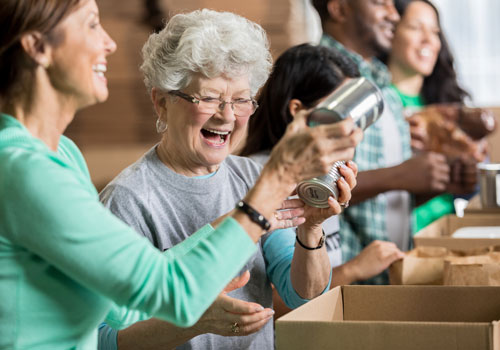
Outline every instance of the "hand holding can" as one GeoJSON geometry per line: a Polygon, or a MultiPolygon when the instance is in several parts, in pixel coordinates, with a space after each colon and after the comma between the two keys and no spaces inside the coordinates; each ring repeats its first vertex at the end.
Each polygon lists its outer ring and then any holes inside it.
{"type": "MultiPolygon", "coordinates": [[[[363,77],[358,78],[348,79],[323,100],[311,113],[308,118],[308,125],[312,126],[335,123],[348,118],[352,118],[357,126],[364,130],[378,120],[382,114],[384,106],[382,94],[376,85],[363,77]]],[[[334,163],[327,175],[300,182],[297,188],[297,192],[300,198],[308,205],[319,208],[328,208],[328,197],[333,196],[336,200],[339,195],[336,182],[341,176],[338,168],[345,164],[345,160],[340,160],[334,163]]]]}

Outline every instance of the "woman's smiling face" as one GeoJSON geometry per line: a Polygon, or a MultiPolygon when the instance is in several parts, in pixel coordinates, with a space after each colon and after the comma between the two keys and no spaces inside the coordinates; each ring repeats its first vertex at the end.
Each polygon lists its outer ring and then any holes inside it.
{"type": "Polygon", "coordinates": [[[408,5],[400,22],[397,26],[394,39],[391,53],[393,62],[398,64],[406,71],[427,76],[431,74],[434,68],[441,46],[439,35],[440,29],[437,15],[434,9],[428,4],[422,1],[413,1],[408,5]]]}
{"type": "MultiPolygon", "coordinates": [[[[181,157],[183,162],[188,166],[190,172],[199,173],[199,169],[217,167],[236,147],[244,137],[248,121],[251,114],[245,115],[235,115],[231,104],[225,104],[223,110],[218,109],[211,113],[207,113],[200,110],[197,104],[178,97],[166,97],[166,119],[168,128],[162,142],[170,155],[175,153],[176,158],[181,157]]],[[[249,78],[247,74],[234,78],[227,78],[223,76],[211,79],[195,74],[191,82],[182,92],[197,98],[219,98],[227,102],[251,98],[250,91],[249,78]]]]}
{"type": "Polygon", "coordinates": [[[108,96],[107,80],[104,75],[107,68],[107,56],[116,50],[116,45],[100,24],[98,10],[95,0],[85,0],[48,35],[48,43],[52,52],[50,65],[47,69],[51,83],[57,92],[66,98],[74,100],[78,108],[105,101],[108,96]]]}

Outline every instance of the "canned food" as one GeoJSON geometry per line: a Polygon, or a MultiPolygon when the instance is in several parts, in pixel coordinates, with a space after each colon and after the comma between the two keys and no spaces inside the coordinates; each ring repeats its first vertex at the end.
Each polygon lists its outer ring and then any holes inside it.
{"type": "Polygon", "coordinates": [[[373,83],[364,77],[348,79],[343,83],[322,101],[316,107],[311,113],[308,118],[308,125],[313,126],[338,122],[349,117],[353,119],[357,126],[364,130],[381,116],[384,106],[382,94],[379,88],[373,83]]]}
{"type": "Polygon", "coordinates": [[[480,194],[481,204],[483,208],[500,208],[500,164],[484,163],[480,163],[477,165],[479,172],[480,194]]]}
{"type": "MultiPolygon", "coordinates": [[[[348,79],[329,95],[312,111],[308,118],[308,125],[313,126],[338,122],[347,118],[352,118],[358,127],[365,129],[379,119],[383,111],[384,106],[382,94],[379,88],[373,83],[364,77],[348,79]]],[[[328,208],[328,197],[333,196],[336,200],[338,197],[338,189],[336,183],[341,176],[338,169],[341,166],[346,163],[343,161],[336,161],[327,175],[300,182],[297,188],[297,192],[300,198],[308,205],[319,208],[328,208]]]]}

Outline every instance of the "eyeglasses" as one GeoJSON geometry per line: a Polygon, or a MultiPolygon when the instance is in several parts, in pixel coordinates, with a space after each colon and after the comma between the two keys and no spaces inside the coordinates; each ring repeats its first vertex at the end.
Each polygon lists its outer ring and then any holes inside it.
{"type": "Polygon", "coordinates": [[[229,104],[235,115],[242,117],[247,117],[254,113],[258,106],[257,102],[253,99],[237,99],[233,101],[229,102],[221,99],[222,98],[206,97],[202,97],[198,98],[181,92],[176,90],[172,91],[169,91],[169,94],[179,97],[185,100],[198,106],[198,110],[202,113],[210,113],[214,114],[218,111],[222,112],[227,104],[229,104]]]}

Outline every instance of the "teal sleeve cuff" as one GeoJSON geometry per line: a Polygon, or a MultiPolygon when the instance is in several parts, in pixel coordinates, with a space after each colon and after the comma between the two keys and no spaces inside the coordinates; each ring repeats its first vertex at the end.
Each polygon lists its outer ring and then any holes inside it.
{"type": "Polygon", "coordinates": [[[118,350],[117,343],[117,339],[118,331],[112,328],[105,323],[101,323],[98,328],[98,350],[118,350]]]}

